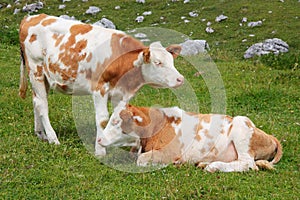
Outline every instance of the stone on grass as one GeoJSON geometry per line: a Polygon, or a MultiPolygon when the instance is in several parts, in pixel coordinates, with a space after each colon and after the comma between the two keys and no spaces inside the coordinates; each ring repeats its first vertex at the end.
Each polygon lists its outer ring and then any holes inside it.
{"type": "Polygon", "coordinates": [[[144,11],[142,15],[147,16],[147,15],[151,15],[152,13],[152,11],[145,11],[145,13],[144,11]]]}
{"type": "Polygon", "coordinates": [[[144,21],[144,16],[139,16],[134,20],[139,23],[140,23],[144,21]]]}
{"type": "Polygon", "coordinates": [[[228,17],[222,14],[218,16],[217,16],[215,20],[216,22],[220,22],[225,20],[229,18],[228,17]]]}
{"type": "Polygon", "coordinates": [[[178,45],[180,45],[182,49],[180,54],[184,56],[185,56],[198,55],[196,54],[207,52],[208,49],[209,51],[209,46],[206,40],[186,40],[186,41],[180,44],[178,45]]]}
{"type": "Polygon", "coordinates": [[[15,15],[19,13],[21,9],[15,8],[13,15],[14,14],[15,15]]]}
{"type": "Polygon", "coordinates": [[[215,30],[210,27],[208,27],[204,30],[208,33],[213,33],[214,31],[215,30]]]}
{"type": "Polygon", "coordinates": [[[137,38],[142,39],[147,38],[147,35],[143,33],[138,33],[134,34],[134,37],[137,38]]]}
{"type": "Polygon", "coordinates": [[[190,13],[189,11],[189,16],[192,17],[198,17],[198,13],[195,11],[191,11],[190,13]]]}
{"type": "Polygon", "coordinates": [[[277,55],[280,53],[284,53],[288,52],[289,48],[289,45],[285,42],[283,40],[276,38],[272,38],[274,39],[267,39],[263,42],[259,43],[257,43],[248,48],[245,53],[244,56],[245,59],[254,57],[255,55],[259,56],[271,53],[277,55]]]}
{"type": "Polygon", "coordinates": [[[254,22],[250,22],[248,23],[248,27],[252,27],[261,26],[262,25],[262,21],[261,20],[254,22]]]}
{"type": "Polygon", "coordinates": [[[61,15],[58,17],[69,20],[80,21],[78,20],[73,16],[69,17],[71,16],[65,15],[61,15]]]}
{"type": "Polygon", "coordinates": [[[87,9],[85,13],[87,14],[91,14],[94,15],[101,11],[102,10],[98,7],[94,6],[90,6],[88,10],[87,9]]]}
{"type": "Polygon", "coordinates": [[[102,19],[94,23],[93,25],[97,25],[105,28],[116,29],[116,27],[113,22],[106,18],[102,18],[102,19]]]}
{"type": "Polygon", "coordinates": [[[67,6],[63,4],[61,5],[59,5],[58,9],[63,9],[67,6]]]}
{"type": "Polygon", "coordinates": [[[27,5],[23,6],[22,11],[25,12],[34,12],[43,8],[44,6],[45,5],[41,2],[36,2],[38,3],[34,3],[27,5]]]}

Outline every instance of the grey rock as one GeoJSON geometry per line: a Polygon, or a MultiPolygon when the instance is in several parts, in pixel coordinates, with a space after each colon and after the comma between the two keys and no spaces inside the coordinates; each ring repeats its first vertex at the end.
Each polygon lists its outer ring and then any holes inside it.
{"type": "Polygon", "coordinates": [[[216,22],[220,22],[225,20],[229,18],[228,17],[222,14],[218,16],[217,16],[215,20],[216,22]]]}
{"type": "Polygon", "coordinates": [[[19,13],[21,9],[15,8],[17,9],[15,9],[13,14],[15,15],[19,13]]]}
{"type": "Polygon", "coordinates": [[[207,52],[208,49],[209,51],[209,46],[206,40],[186,40],[186,41],[180,44],[178,45],[180,45],[182,49],[180,54],[184,56],[197,55],[197,54],[207,52]]]}
{"type": "Polygon", "coordinates": [[[134,20],[139,23],[140,23],[144,21],[144,16],[139,16],[134,20]]]}
{"type": "Polygon", "coordinates": [[[23,6],[22,11],[25,12],[34,12],[43,8],[44,6],[42,2],[36,2],[38,3],[34,3],[27,5],[23,6]]]}
{"type": "Polygon", "coordinates": [[[261,20],[254,22],[250,22],[248,23],[248,27],[252,27],[261,26],[262,25],[262,21],[261,20]]]}
{"type": "Polygon", "coordinates": [[[16,5],[20,5],[21,4],[19,0],[15,0],[17,1],[14,1],[15,6],[16,5]]]}
{"type": "Polygon", "coordinates": [[[113,22],[106,18],[102,18],[102,19],[94,23],[93,25],[96,25],[101,26],[105,28],[116,29],[116,27],[113,22]]]}
{"type": "Polygon", "coordinates": [[[195,11],[191,11],[190,13],[189,11],[189,16],[192,17],[198,17],[198,13],[195,11]]]}
{"type": "Polygon", "coordinates": [[[152,11],[145,11],[145,13],[144,11],[142,15],[147,16],[147,15],[151,15],[152,13],[152,11]]]}
{"type": "Polygon", "coordinates": [[[69,17],[71,16],[65,15],[61,15],[58,17],[69,20],[80,21],[78,20],[73,16],[69,17]]]}
{"type": "Polygon", "coordinates": [[[204,30],[208,33],[213,33],[214,31],[214,29],[210,27],[208,27],[204,30]]]}
{"type": "Polygon", "coordinates": [[[90,6],[88,10],[87,9],[85,13],[87,14],[91,14],[94,15],[101,11],[102,10],[98,7],[94,6],[90,6]]]}
{"type": "Polygon", "coordinates": [[[67,6],[63,4],[61,5],[59,5],[58,9],[63,9],[67,6]]]}
{"type": "Polygon", "coordinates": [[[134,37],[137,38],[142,39],[147,38],[147,35],[143,33],[138,33],[134,34],[134,37]]]}
{"type": "Polygon", "coordinates": [[[284,53],[288,52],[289,48],[289,45],[285,42],[280,39],[276,38],[272,38],[274,39],[267,39],[263,42],[259,43],[257,43],[248,48],[245,53],[244,56],[245,59],[251,58],[256,55],[259,56],[267,54],[272,53],[276,55],[280,53],[284,53]]]}

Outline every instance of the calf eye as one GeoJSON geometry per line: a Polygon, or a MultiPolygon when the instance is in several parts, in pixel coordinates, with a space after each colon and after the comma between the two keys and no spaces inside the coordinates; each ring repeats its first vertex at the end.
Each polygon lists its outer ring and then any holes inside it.
{"type": "Polygon", "coordinates": [[[154,64],[158,66],[162,66],[162,63],[159,61],[154,61],[154,64]]]}

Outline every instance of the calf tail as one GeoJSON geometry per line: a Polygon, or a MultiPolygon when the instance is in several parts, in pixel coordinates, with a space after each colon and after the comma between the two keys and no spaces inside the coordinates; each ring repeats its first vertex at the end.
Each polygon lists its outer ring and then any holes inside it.
{"type": "Polygon", "coordinates": [[[19,96],[24,99],[25,99],[26,95],[26,91],[27,91],[28,84],[26,76],[26,67],[25,63],[24,54],[22,48],[20,48],[20,56],[21,60],[20,69],[20,77],[19,92],[19,96]]]}
{"type": "Polygon", "coordinates": [[[273,140],[273,142],[274,140],[277,146],[276,154],[271,162],[273,164],[277,163],[279,162],[281,158],[283,153],[282,151],[282,147],[280,143],[276,137],[272,136],[271,136],[273,140]]]}

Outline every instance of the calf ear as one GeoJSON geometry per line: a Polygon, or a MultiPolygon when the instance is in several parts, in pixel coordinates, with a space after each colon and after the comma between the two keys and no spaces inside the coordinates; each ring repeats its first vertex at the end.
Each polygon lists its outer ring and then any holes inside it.
{"type": "Polygon", "coordinates": [[[132,120],[133,114],[131,111],[123,110],[120,112],[120,118],[124,121],[129,121],[131,118],[132,120]]]}
{"type": "Polygon", "coordinates": [[[135,67],[140,67],[144,64],[142,63],[150,63],[150,50],[151,49],[147,48],[145,49],[140,53],[139,54],[137,60],[133,63],[135,67]]]}
{"type": "Polygon", "coordinates": [[[180,54],[181,50],[181,46],[179,45],[171,45],[165,49],[167,50],[167,51],[171,53],[174,59],[178,57],[177,56],[180,54]]]}
{"type": "Polygon", "coordinates": [[[150,52],[149,48],[147,48],[143,50],[143,59],[144,63],[150,63],[150,52]]]}

